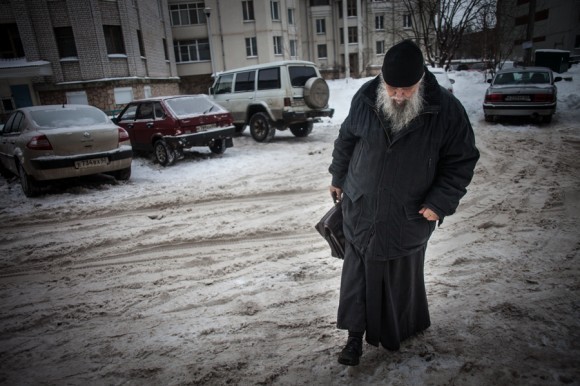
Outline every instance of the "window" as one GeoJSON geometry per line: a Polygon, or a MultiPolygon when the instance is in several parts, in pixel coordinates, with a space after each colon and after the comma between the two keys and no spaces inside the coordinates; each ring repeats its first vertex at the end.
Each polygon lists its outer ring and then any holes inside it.
{"type": "Polygon", "coordinates": [[[103,27],[106,43],[107,48],[107,52],[109,55],[114,54],[125,54],[125,48],[123,39],[121,26],[105,25],[103,27]]]}
{"type": "Polygon", "coordinates": [[[329,1],[331,0],[310,0],[310,6],[322,6],[329,5],[329,1]]]}
{"type": "Polygon", "coordinates": [[[166,61],[169,61],[169,57],[167,44],[167,40],[164,38],[162,40],[164,52],[164,56],[166,61]]]}
{"type": "Polygon", "coordinates": [[[257,41],[255,37],[251,37],[253,38],[247,38],[245,39],[246,45],[246,53],[247,57],[253,57],[257,56],[257,41]]]}
{"type": "Polygon", "coordinates": [[[153,103],[141,103],[138,108],[136,116],[136,120],[153,120],[154,118],[154,108],[153,103]]]}
{"type": "Polygon", "coordinates": [[[403,15],[403,27],[406,28],[412,28],[412,19],[411,15],[407,14],[405,15],[403,15]]]}
{"type": "Polygon", "coordinates": [[[194,2],[196,3],[176,4],[170,5],[170,15],[172,27],[173,26],[194,25],[206,23],[204,10],[205,6],[204,2],[194,2]]]}
{"type": "Polygon", "coordinates": [[[280,89],[281,85],[280,76],[280,71],[279,67],[274,67],[276,68],[271,68],[267,69],[259,70],[258,75],[258,90],[280,89]]]}
{"type": "Polygon", "coordinates": [[[326,28],[325,19],[316,19],[316,33],[319,34],[325,34],[326,32],[326,28]]]}
{"type": "MultiPolygon", "coordinates": [[[[344,0],[347,1],[347,16],[350,17],[355,17],[357,16],[356,7],[356,1],[358,0],[344,0]]],[[[340,1],[338,5],[339,9],[339,18],[343,18],[342,7],[342,1],[340,1]]]]}
{"type": "Polygon", "coordinates": [[[119,105],[128,103],[132,101],[133,99],[133,91],[131,87],[124,87],[120,88],[114,88],[114,92],[115,104],[119,105]]]}
{"type": "Polygon", "coordinates": [[[142,34],[140,30],[137,30],[138,45],[139,49],[139,53],[141,57],[145,57],[145,52],[143,39],[142,34]]]}
{"type": "MultiPolygon", "coordinates": [[[[348,27],[348,43],[355,43],[358,41],[357,28],[358,27],[348,27]]],[[[340,43],[344,45],[344,39],[343,28],[340,28],[340,43]]]]}
{"type": "Polygon", "coordinates": [[[174,46],[175,58],[176,62],[185,62],[206,61],[211,59],[209,44],[209,39],[194,39],[190,40],[174,41],[174,46]]]}
{"type": "Polygon", "coordinates": [[[279,2],[277,1],[272,1],[270,2],[271,8],[271,16],[273,21],[278,21],[280,20],[279,7],[279,2]]]}
{"type": "Polygon", "coordinates": [[[13,99],[10,97],[4,97],[6,98],[1,98],[1,102],[0,106],[1,110],[0,111],[5,112],[3,113],[9,112],[15,109],[15,105],[13,99]]]}
{"type": "Polygon", "coordinates": [[[274,36],[273,39],[274,56],[275,55],[281,55],[283,54],[282,37],[280,36],[274,36]]]}
{"type": "Polygon", "coordinates": [[[0,59],[5,59],[20,58],[25,56],[17,25],[16,23],[11,23],[9,24],[0,24],[0,36],[2,37],[0,40],[0,59]]]}
{"type": "Polygon", "coordinates": [[[56,27],[54,29],[55,37],[57,44],[60,58],[68,58],[72,57],[76,58],[78,56],[73,33],[72,27],[56,27]]]}
{"type": "Polygon", "coordinates": [[[317,44],[318,58],[320,59],[327,58],[327,45],[325,44],[319,44],[318,46],[317,44]]]}
{"type": "Polygon", "coordinates": [[[16,112],[11,115],[4,126],[3,131],[4,133],[19,132],[20,130],[20,126],[23,120],[24,116],[25,115],[21,112],[16,112]]]}
{"type": "Polygon", "coordinates": [[[294,14],[295,10],[293,8],[289,8],[288,11],[288,24],[290,25],[294,25],[295,23],[294,14]]]}
{"type": "Polygon", "coordinates": [[[76,104],[89,105],[87,96],[86,91],[76,91],[74,92],[66,92],[67,105],[68,104],[76,104]]]}
{"type": "Polygon", "coordinates": [[[306,84],[307,80],[313,77],[318,77],[316,72],[315,67],[309,66],[289,66],[289,73],[292,87],[302,87],[306,84]]]}
{"type": "Polygon", "coordinates": [[[297,57],[297,40],[290,40],[290,56],[293,57],[297,57]]]}
{"type": "Polygon", "coordinates": [[[384,30],[384,16],[382,15],[377,15],[379,16],[375,16],[375,30],[384,30]]]}
{"type": "Polygon", "coordinates": [[[356,17],[357,15],[357,7],[356,0],[347,0],[347,16],[350,17],[356,17]]]}
{"type": "Polygon", "coordinates": [[[246,21],[253,21],[255,20],[254,16],[253,1],[242,1],[243,20],[246,21]]]}
{"type": "Polygon", "coordinates": [[[143,90],[144,92],[144,98],[151,98],[152,96],[152,92],[151,87],[152,86],[146,85],[143,90]]]}
{"type": "Polygon", "coordinates": [[[376,41],[376,53],[377,55],[386,53],[385,52],[385,42],[381,40],[382,41],[376,41]]]}
{"type": "Polygon", "coordinates": [[[249,71],[237,73],[236,77],[235,86],[235,91],[238,92],[250,91],[254,91],[255,75],[255,71],[249,71]]]}
{"type": "Polygon", "coordinates": [[[217,94],[230,93],[232,90],[233,78],[233,74],[227,74],[220,77],[214,89],[214,93],[217,94]]]}

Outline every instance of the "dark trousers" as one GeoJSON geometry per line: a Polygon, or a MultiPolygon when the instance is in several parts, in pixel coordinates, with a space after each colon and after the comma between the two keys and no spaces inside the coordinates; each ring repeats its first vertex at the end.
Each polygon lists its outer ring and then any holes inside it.
{"type": "Polygon", "coordinates": [[[356,250],[351,244],[347,242],[342,273],[337,324],[338,328],[358,332],[365,331],[365,338],[368,343],[376,346],[380,344],[387,349],[394,350],[399,349],[401,341],[429,327],[430,321],[424,279],[424,266],[425,248],[411,255],[384,261],[369,261],[356,250]]]}

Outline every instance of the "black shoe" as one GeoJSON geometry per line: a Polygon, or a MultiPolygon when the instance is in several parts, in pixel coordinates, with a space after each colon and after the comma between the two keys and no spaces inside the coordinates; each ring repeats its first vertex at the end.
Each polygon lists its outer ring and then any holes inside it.
{"type": "Polygon", "coordinates": [[[339,355],[338,362],[343,365],[354,366],[358,365],[360,361],[360,357],[362,356],[362,338],[353,337],[349,337],[346,345],[339,355]]]}

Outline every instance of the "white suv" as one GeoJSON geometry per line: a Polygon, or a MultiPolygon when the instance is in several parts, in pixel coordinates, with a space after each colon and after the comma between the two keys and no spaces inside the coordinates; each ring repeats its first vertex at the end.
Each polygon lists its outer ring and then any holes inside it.
{"type": "Polygon", "coordinates": [[[282,130],[289,128],[296,137],[306,137],[311,133],[314,121],[320,117],[332,117],[335,110],[328,107],[329,89],[325,80],[321,76],[314,62],[291,60],[244,67],[219,73],[213,85],[210,89],[210,93],[214,100],[232,113],[237,132],[241,133],[249,124],[252,137],[259,142],[267,142],[273,138],[277,129],[282,130]]]}

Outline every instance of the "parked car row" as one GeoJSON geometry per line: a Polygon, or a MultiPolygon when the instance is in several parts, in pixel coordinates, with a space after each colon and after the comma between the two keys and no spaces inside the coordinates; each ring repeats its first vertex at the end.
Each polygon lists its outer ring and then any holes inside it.
{"type": "Polygon", "coordinates": [[[113,120],[98,108],[84,105],[54,105],[29,107],[16,110],[0,130],[0,172],[6,176],[15,175],[20,178],[23,191],[27,197],[37,196],[46,181],[104,173],[110,174],[123,181],[130,178],[133,152],[153,153],[156,162],[164,166],[171,165],[181,158],[185,149],[202,146],[219,155],[234,145],[232,137],[249,125],[252,137],[259,142],[266,142],[272,139],[276,130],[290,129],[296,137],[306,137],[311,133],[314,121],[322,117],[333,117],[334,110],[328,107],[329,90],[317,67],[312,62],[298,61],[285,61],[237,69],[222,73],[217,77],[209,95],[184,95],[151,98],[129,102],[113,120]]]}

